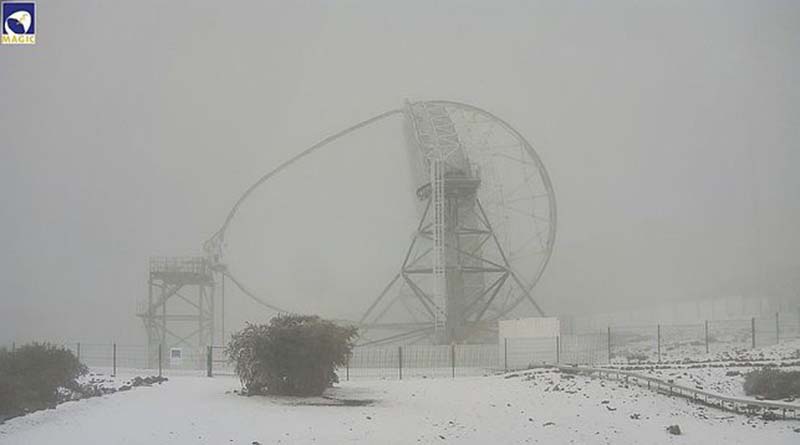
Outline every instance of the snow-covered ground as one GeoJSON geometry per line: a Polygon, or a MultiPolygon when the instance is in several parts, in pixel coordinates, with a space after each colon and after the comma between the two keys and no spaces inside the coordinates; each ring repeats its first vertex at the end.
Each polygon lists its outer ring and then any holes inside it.
{"type": "MultiPolygon", "coordinates": [[[[483,377],[359,381],[345,382],[330,391],[325,398],[302,399],[264,396],[242,397],[233,392],[240,386],[237,379],[226,375],[213,378],[185,375],[172,376],[163,384],[60,405],[55,409],[38,412],[0,424],[0,444],[146,444],[399,443],[609,443],[687,444],[710,443],[743,444],[800,444],[800,421],[764,421],[700,406],[679,398],[671,398],[631,385],[563,374],[547,369],[483,377]],[[680,436],[669,435],[664,428],[677,423],[684,433],[680,436]]],[[[121,373],[117,380],[131,378],[121,373]]]]}
{"type": "Polygon", "coordinates": [[[800,370],[800,340],[793,340],[785,343],[754,349],[743,347],[710,354],[701,354],[689,352],[676,356],[670,361],[639,363],[614,362],[610,367],[629,370],[675,383],[724,395],[747,398],[743,391],[744,375],[751,370],[758,369],[766,365],[779,367],[784,370],[800,370]]]}

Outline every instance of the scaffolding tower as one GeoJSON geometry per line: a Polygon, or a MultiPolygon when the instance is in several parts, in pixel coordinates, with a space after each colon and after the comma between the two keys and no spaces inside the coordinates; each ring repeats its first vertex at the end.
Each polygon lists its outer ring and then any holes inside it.
{"type": "Polygon", "coordinates": [[[206,347],[213,344],[215,312],[214,302],[215,284],[213,268],[209,260],[203,257],[154,257],[149,260],[148,301],[140,303],[140,308],[137,314],[143,321],[148,339],[148,365],[153,366],[158,360],[159,348],[164,355],[174,348],[188,349],[186,356],[201,358],[206,347]]]}

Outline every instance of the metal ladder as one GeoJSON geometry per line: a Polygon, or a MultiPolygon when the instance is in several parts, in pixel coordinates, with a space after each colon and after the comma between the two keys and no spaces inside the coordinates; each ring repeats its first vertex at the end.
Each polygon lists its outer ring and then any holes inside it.
{"type": "Polygon", "coordinates": [[[446,202],[444,194],[444,177],[445,163],[439,150],[430,160],[433,216],[433,262],[432,266],[433,280],[434,324],[436,334],[444,332],[446,319],[445,309],[446,301],[446,268],[445,245],[445,212],[446,202]]]}

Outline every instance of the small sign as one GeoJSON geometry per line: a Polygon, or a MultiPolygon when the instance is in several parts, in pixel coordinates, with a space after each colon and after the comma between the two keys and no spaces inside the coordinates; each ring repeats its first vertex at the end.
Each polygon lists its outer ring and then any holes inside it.
{"type": "Polygon", "coordinates": [[[182,360],[182,348],[172,348],[171,347],[169,356],[170,364],[178,365],[181,364],[182,360]]]}

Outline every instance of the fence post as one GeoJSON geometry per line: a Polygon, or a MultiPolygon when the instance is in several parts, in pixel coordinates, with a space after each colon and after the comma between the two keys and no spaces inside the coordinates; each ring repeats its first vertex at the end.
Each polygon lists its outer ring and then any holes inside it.
{"type": "Polygon", "coordinates": [[[451,343],[451,362],[452,378],[455,378],[455,343],[451,343]]]}
{"type": "Polygon", "coordinates": [[[608,353],[608,360],[609,364],[611,362],[612,352],[611,331],[610,324],[607,329],[607,341],[608,347],[607,345],[608,353]]]}
{"type": "Polygon", "coordinates": [[[708,320],[705,320],[705,344],[706,352],[708,355],[709,351],[709,345],[708,326],[708,320]]]}
{"type": "Polygon", "coordinates": [[[159,342],[158,349],[158,376],[162,378],[162,346],[159,342]]]}
{"type": "Polygon", "coordinates": [[[776,334],[776,344],[779,344],[780,342],[779,314],[779,312],[776,312],[775,314],[776,334]]]}
{"type": "Polygon", "coordinates": [[[212,357],[213,352],[212,347],[211,345],[207,346],[206,355],[206,359],[207,377],[213,377],[213,368],[212,363],[213,355],[212,357]]]}
{"type": "Polygon", "coordinates": [[[556,337],[556,364],[559,364],[560,362],[560,337],[558,334],[556,337]]]}
{"type": "Polygon", "coordinates": [[[402,380],[403,359],[402,350],[402,346],[398,346],[398,355],[399,375],[399,380],[402,380]]]}
{"type": "Polygon", "coordinates": [[[752,338],[751,343],[752,349],[755,349],[756,345],[756,341],[755,322],[755,317],[751,317],[751,336],[752,338]]]}
{"type": "Polygon", "coordinates": [[[116,377],[117,359],[117,347],[116,343],[112,343],[112,362],[113,366],[112,371],[112,377],[116,377]]]}
{"type": "Polygon", "coordinates": [[[77,342],[76,353],[77,353],[77,357],[78,361],[80,361],[81,355],[81,343],[79,342],[77,342]]]}
{"type": "Polygon", "coordinates": [[[660,364],[661,360],[661,326],[659,323],[657,326],[657,349],[658,361],[660,364]]]}
{"type": "Polygon", "coordinates": [[[504,336],[504,368],[507,373],[508,370],[508,338],[504,336]]]}
{"type": "Polygon", "coordinates": [[[346,359],[346,381],[349,381],[349,371],[350,355],[349,353],[346,359]]]}

